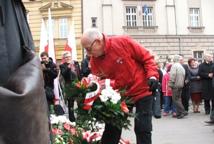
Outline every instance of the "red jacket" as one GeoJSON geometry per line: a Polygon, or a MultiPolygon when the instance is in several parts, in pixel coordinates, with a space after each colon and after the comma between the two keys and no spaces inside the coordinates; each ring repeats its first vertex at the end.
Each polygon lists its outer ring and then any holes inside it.
{"type": "Polygon", "coordinates": [[[107,78],[115,80],[115,89],[121,89],[126,88],[126,96],[130,96],[133,97],[133,100],[136,101],[144,97],[153,94],[149,90],[148,84],[148,79],[153,76],[158,78],[158,74],[156,62],[154,61],[154,57],[148,50],[143,47],[138,43],[130,38],[126,36],[122,36],[108,37],[104,36],[105,46],[104,50],[105,54],[99,57],[92,57],[90,61],[92,73],[102,78],[107,78]]]}
{"type": "Polygon", "coordinates": [[[171,74],[167,73],[163,76],[162,84],[162,88],[163,96],[172,96],[172,89],[168,86],[169,78],[170,80],[170,75],[171,74]]]}

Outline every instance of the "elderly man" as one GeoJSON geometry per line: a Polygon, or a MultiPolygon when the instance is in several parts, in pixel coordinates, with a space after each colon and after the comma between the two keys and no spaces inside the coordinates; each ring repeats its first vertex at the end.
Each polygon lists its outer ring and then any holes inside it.
{"type": "MultiPolygon", "coordinates": [[[[65,88],[69,87],[72,82],[76,80],[80,80],[80,67],[78,62],[73,60],[72,61],[72,56],[70,52],[69,51],[65,51],[67,52],[64,52],[63,57],[64,63],[59,66],[61,74],[64,79],[65,83],[65,88]]],[[[74,103],[76,95],[73,93],[68,93],[66,90],[66,97],[68,102],[68,106],[69,120],[73,122],[75,121],[74,108],[74,103]]]]}
{"type": "MultiPolygon", "coordinates": [[[[104,79],[106,78],[110,79],[115,80],[115,89],[119,89],[124,88],[127,90],[125,95],[131,97],[133,101],[136,108],[137,117],[135,119],[135,131],[137,142],[139,144],[151,144],[152,118],[152,100],[153,102],[152,91],[156,91],[158,84],[158,77],[157,66],[153,56],[150,52],[134,40],[127,36],[120,36],[108,37],[100,32],[96,29],[87,29],[84,33],[81,39],[82,46],[84,47],[88,55],[91,56],[90,63],[92,73],[104,79]]],[[[102,144],[118,144],[121,134],[122,130],[109,124],[106,124],[104,132],[101,141],[102,144]]]]}
{"type": "Polygon", "coordinates": [[[177,114],[177,118],[180,119],[187,115],[188,114],[185,110],[183,105],[181,99],[182,88],[184,87],[185,74],[185,70],[181,64],[180,61],[182,58],[180,55],[175,55],[173,60],[174,62],[174,63],[171,68],[170,73],[169,87],[171,87],[172,91],[172,98],[176,108],[177,114]]]}
{"type": "Polygon", "coordinates": [[[214,100],[213,89],[212,82],[214,69],[213,71],[213,61],[212,63],[213,58],[212,55],[208,54],[205,54],[204,57],[204,61],[199,67],[199,72],[198,72],[201,78],[202,84],[202,97],[204,100],[204,102],[205,114],[208,115],[210,114],[210,111],[214,110],[214,100]]]}

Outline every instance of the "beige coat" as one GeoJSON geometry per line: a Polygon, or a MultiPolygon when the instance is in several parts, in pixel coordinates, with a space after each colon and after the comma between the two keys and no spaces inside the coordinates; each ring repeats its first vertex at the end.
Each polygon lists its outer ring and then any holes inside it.
{"type": "Polygon", "coordinates": [[[170,73],[169,87],[174,88],[183,88],[184,84],[185,76],[185,70],[181,64],[179,63],[174,63],[171,68],[170,73]]]}

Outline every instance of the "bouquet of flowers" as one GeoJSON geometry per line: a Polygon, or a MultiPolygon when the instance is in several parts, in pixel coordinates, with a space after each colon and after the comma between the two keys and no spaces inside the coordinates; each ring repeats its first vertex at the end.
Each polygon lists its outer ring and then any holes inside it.
{"type": "Polygon", "coordinates": [[[105,79],[104,87],[103,85],[103,81],[99,81],[96,77],[96,79],[92,78],[86,78],[81,81],[76,83],[75,82],[76,89],[76,93],[78,90],[79,94],[78,98],[77,98],[80,103],[78,108],[76,110],[77,115],[77,119],[76,124],[84,128],[85,129],[96,130],[96,127],[97,123],[107,123],[119,128],[128,128],[130,125],[130,120],[127,118],[134,116],[129,110],[127,104],[131,101],[121,95],[123,91],[117,91],[112,88],[109,79],[105,79]]]}
{"type": "Polygon", "coordinates": [[[90,132],[92,131],[86,131],[83,129],[77,126],[76,125],[76,124],[71,122],[64,116],[59,116],[51,115],[50,119],[51,121],[51,128],[52,144],[98,144],[101,138],[102,131],[90,132]]]}

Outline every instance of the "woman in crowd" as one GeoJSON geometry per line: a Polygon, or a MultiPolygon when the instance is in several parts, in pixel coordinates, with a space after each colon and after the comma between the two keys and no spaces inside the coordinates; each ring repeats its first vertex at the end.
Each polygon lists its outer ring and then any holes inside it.
{"type": "Polygon", "coordinates": [[[174,105],[172,101],[172,91],[170,87],[169,88],[168,83],[170,78],[170,74],[169,73],[172,65],[170,64],[169,64],[166,69],[167,69],[166,72],[163,77],[162,82],[162,89],[164,100],[164,109],[163,116],[165,116],[169,115],[169,112],[172,111],[173,118],[174,117],[176,117],[176,110],[174,105]]]}
{"type": "Polygon", "coordinates": [[[196,113],[200,113],[199,108],[199,106],[201,102],[201,79],[198,73],[199,68],[198,63],[194,58],[192,58],[188,60],[189,69],[190,73],[190,93],[193,106],[193,112],[196,113]]]}

